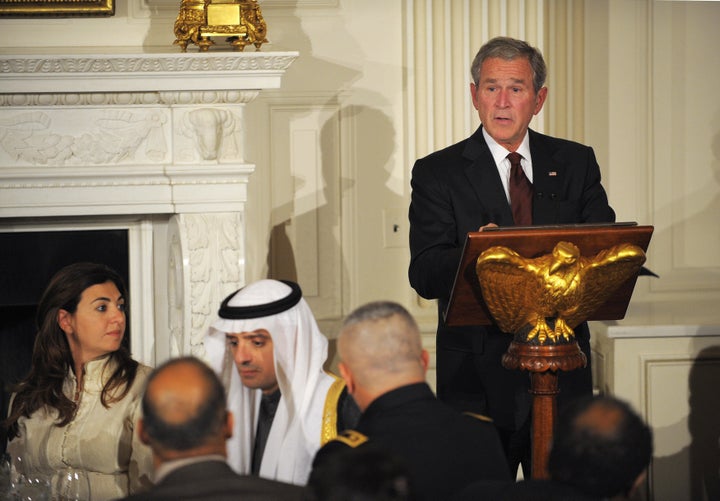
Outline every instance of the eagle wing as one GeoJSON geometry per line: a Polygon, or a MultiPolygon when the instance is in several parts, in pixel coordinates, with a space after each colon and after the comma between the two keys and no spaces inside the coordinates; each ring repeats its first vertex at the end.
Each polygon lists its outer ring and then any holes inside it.
{"type": "Polygon", "coordinates": [[[645,254],[640,247],[630,244],[620,244],[599,252],[594,258],[581,257],[581,296],[578,306],[571,312],[566,312],[564,316],[567,324],[573,328],[585,320],[608,300],[615,291],[626,281],[638,273],[646,258],[645,254]]]}
{"type": "Polygon", "coordinates": [[[476,271],[485,302],[492,316],[502,331],[509,333],[516,333],[528,323],[534,324],[535,316],[527,305],[539,304],[542,291],[542,286],[528,286],[531,281],[537,282],[536,267],[533,260],[525,258],[509,248],[498,246],[486,249],[478,258],[476,264],[476,271]]]}

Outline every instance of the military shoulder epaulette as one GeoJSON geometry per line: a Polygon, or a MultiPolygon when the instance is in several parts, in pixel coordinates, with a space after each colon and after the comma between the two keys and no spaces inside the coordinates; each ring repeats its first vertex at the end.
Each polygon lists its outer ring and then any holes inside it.
{"type": "Polygon", "coordinates": [[[464,412],[464,414],[479,420],[492,423],[493,421],[490,417],[480,414],[469,412],[464,412]]]}
{"type": "Polygon", "coordinates": [[[345,430],[339,434],[333,439],[342,443],[352,448],[355,448],[359,446],[368,441],[368,437],[365,435],[355,430],[345,430]]]}
{"type": "Polygon", "coordinates": [[[338,402],[345,387],[345,381],[331,373],[328,373],[334,380],[327,393],[323,411],[323,415],[321,427],[321,445],[324,445],[336,437],[337,433],[338,409],[338,402]]]}

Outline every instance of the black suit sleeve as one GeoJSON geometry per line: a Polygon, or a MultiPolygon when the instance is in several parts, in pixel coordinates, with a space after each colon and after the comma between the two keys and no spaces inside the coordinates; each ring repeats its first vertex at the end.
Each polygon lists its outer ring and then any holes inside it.
{"type": "Polygon", "coordinates": [[[606,223],[615,221],[615,211],[610,207],[606,193],[601,183],[601,179],[600,168],[598,164],[592,148],[587,146],[587,163],[588,165],[587,174],[585,178],[580,210],[581,214],[581,221],[585,223],[606,223]]]}
{"type": "Polygon", "coordinates": [[[452,203],[452,195],[448,192],[448,185],[436,177],[437,169],[432,169],[430,165],[419,159],[413,168],[411,183],[412,192],[409,212],[411,261],[409,268],[409,279],[411,285],[419,295],[427,299],[443,298],[448,296],[452,287],[457,267],[461,257],[463,242],[458,241],[455,213],[452,203]]]}

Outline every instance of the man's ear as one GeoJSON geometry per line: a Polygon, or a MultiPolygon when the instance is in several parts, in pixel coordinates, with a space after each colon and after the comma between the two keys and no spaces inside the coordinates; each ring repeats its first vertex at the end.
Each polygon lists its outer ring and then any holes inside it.
{"type": "Polygon", "coordinates": [[[627,498],[629,499],[633,497],[640,487],[645,481],[647,476],[647,469],[645,469],[635,480],[632,486],[627,494],[627,498]]]}
{"type": "Polygon", "coordinates": [[[429,364],[429,354],[427,350],[423,348],[421,355],[421,363],[424,371],[426,372],[428,368],[429,364]]]}
{"type": "Polygon", "coordinates": [[[149,446],[150,444],[150,438],[147,433],[145,427],[143,418],[140,418],[137,423],[137,433],[139,438],[142,443],[149,446]]]}
{"type": "Polygon", "coordinates": [[[338,362],[338,368],[341,375],[346,384],[347,390],[350,395],[352,395],[355,389],[354,379],[350,370],[344,362],[338,362]]]}
{"type": "Polygon", "coordinates": [[[478,92],[478,88],[472,81],[470,84],[470,90],[472,102],[476,111],[479,107],[479,103],[477,94],[478,92]]]}
{"type": "Polygon", "coordinates": [[[71,315],[69,312],[63,309],[59,309],[57,316],[57,322],[60,328],[67,334],[72,334],[71,315]]]}
{"type": "Polygon", "coordinates": [[[534,113],[536,116],[540,112],[547,97],[548,89],[547,87],[542,87],[538,92],[536,98],[536,103],[534,113]]]}
{"type": "Polygon", "coordinates": [[[233,435],[234,420],[234,416],[231,411],[227,410],[226,413],[225,426],[224,433],[226,439],[230,439],[233,435]]]}

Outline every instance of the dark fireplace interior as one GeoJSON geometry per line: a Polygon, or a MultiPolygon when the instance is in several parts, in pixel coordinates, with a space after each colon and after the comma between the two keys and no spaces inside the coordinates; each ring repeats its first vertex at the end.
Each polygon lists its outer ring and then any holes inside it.
{"type": "MultiPolygon", "coordinates": [[[[116,270],[129,286],[129,264],[128,231],[114,230],[50,231],[30,232],[0,232],[0,382],[2,391],[0,395],[0,422],[7,416],[8,401],[14,385],[26,375],[30,367],[31,356],[36,330],[35,316],[37,304],[44,289],[55,272],[69,264],[82,261],[104,263],[116,270]]],[[[4,453],[6,446],[5,430],[0,428],[0,453],[4,453]]],[[[129,346],[129,324],[124,341],[129,346]]]]}

